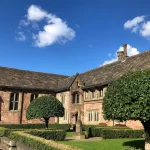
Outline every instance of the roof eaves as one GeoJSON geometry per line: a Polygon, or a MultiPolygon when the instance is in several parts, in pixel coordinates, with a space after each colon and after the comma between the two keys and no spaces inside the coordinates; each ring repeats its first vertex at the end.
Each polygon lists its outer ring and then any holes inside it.
{"type": "Polygon", "coordinates": [[[44,91],[51,92],[55,92],[55,89],[48,89],[34,88],[22,87],[8,86],[0,86],[0,89],[5,89],[12,90],[10,89],[18,90],[22,90],[27,91],[25,90],[30,91],[44,91]]]}

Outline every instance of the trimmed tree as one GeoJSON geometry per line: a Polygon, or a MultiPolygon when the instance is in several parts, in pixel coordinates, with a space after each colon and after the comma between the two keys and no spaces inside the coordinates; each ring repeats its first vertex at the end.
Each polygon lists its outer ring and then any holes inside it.
{"type": "Polygon", "coordinates": [[[32,101],[27,109],[26,114],[26,116],[27,120],[34,119],[39,119],[43,118],[45,122],[47,129],[48,127],[48,125],[50,117],[63,117],[64,115],[64,108],[62,104],[59,100],[52,96],[42,96],[32,101]]]}
{"type": "Polygon", "coordinates": [[[124,75],[118,79],[109,84],[103,101],[103,108],[104,118],[108,120],[117,120],[122,121],[133,120],[137,120],[141,121],[145,131],[145,150],[150,150],[150,71],[146,70],[144,71],[138,71],[130,73],[124,75]]]}

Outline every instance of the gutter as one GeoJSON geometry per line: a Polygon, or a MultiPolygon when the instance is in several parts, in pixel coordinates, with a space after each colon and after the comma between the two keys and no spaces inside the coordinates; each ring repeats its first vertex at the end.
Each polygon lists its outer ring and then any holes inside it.
{"type": "Polygon", "coordinates": [[[22,89],[22,97],[21,104],[20,115],[20,119],[19,123],[22,124],[22,120],[23,110],[24,96],[24,91],[22,89]]]}

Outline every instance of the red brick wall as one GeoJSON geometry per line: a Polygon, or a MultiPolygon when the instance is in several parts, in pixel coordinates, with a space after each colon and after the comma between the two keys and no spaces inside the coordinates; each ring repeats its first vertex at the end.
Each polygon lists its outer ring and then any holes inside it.
{"type": "Polygon", "coordinates": [[[10,111],[9,108],[10,94],[11,92],[0,91],[0,95],[2,100],[1,111],[1,123],[9,123],[7,124],[14,123],[19,123],[20,113],[20,94],[22,93],[19,93],[19,102],[18,107],[19,109],[15,111],[10,111]]]}
{"type": "MultiPolygon", "coordinates": [[[[19,92],[19,97],[18,110],[9,110],[10,97],[10,93],[12,92],[9,91],[0,91],[1,103],[1,119],[0,123],[7,124],[19,124],[20,122],[20,116],[21,108],[22,94],[23,93],[19,92]]],[[[25,93],[24,96],[23,112],[22,117],[22,123],[42,123],[44,122],[39,119],[30,120],[26,120],[26,110],[28,107],[30,103],[30,97],[31,93],[25,93]]],[[[54,123],[54,117],[52,118],[50,118],[50,123],[54,123]]],[[[47,94],[45,95],[49,95],[51,94],[47,94]]],[[[56,95],[54,94],[53,94],[51,95],[56,95]]],[[[42,93],[41,95],[43,95],[42,93]]]]}

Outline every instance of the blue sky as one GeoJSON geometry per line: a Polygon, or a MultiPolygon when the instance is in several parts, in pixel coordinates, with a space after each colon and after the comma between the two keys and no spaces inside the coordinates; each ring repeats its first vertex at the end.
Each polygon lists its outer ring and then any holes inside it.
{"type": "Polygon", "coordinates": [[[109,62],[116,61],[116,52],[121,49],[122,44],[127,43],[128,45],[128,52],[130,56],[146,50],[150,49],[150,18],[149,16],[150,12],[149,8],[150,2],[149,0],[128,0],[124,1],[116,0],[65,0],[43,0],[45,1],[37,0],[12,0],[14,1],[6,0],[0,0],[0,36],[1,34],[0,43],[0,66],[2,66],[29,70],[59,74],[72,75],[76,74],[77,72],[81,73],[109,62]]]}

